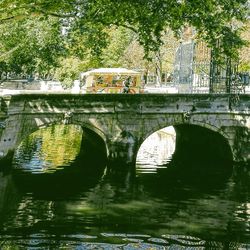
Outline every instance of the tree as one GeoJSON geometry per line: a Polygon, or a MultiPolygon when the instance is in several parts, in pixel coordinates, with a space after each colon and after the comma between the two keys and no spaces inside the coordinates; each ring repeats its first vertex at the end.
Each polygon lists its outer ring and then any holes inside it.
{"type": "Polygon", "coordinates": [[[134,33],[134,32],[123,27],[118,28],[115,26],[111,26],[109,30],[107,31],[109,35],[108,38],[109,43],[108,43],[107,47],[103,50],[102,57],[102,62],[103,66],[108,67],[124,67],[126,63],[125,58],[124,60],[124,55],[127,48],[134,39],[135,34],[134,33]]]}
{"type": "Polygon", "coordinates": [[[89,65],[87,62],[86,64],[78,58],[76,57],[67,57],[65,58],[61,58],[61,66],[56,69],[55,72],[54,77],[60,81],[64,87],[68,88],[72,87],[73,83],[73,80],[79,79],[80,72],[83,71],[87,70],[89,65]]]}
{"type": "Polygon", "coordinates": [[[58,56],[62,55],[65,52],[61,32],[61,27],[55,18],[51,17],[45,20],[39,20],[36,18],[29,18],[6,23],[1,25],[0,34],[0,44],[1,50],[0,61],[2,65],[6,64],[9,72],[22,73],[28,75],[36,73],[43,76],[47,75],[54,67],[58,65],[58,56]]]}
{"type": "Polygon", "coordinates": [[[82,33],[88,34],[90,44],[92,44],[95,52],[99,53],[101,47],[106,45],[105,28],[114,25],[127,27],[137,33],[139,42],[143,45],[146,57],[149,57],[150,51],[157,51],[162,43],[161,35],[165,28],[169,27],[178,35],[184,26],[191,26],[196,29],[198,36],[202,37],[208,44],[211,47],[215,48],[215,55],[218,56],[222,53],[231,58],[237,57],[237,50],[245,44],[240,37],[239,30],[234,28],[234,21],[244,21],[248,14],[248,0],[232,0],[228,1],[218,0],[206,0],[202,1],[184,0],[140,0],[136,1],[128,0],[56,0],[52,1],[44,0],[3,0],[0,4],[0,23],[19,18],[26,18],[31,15],[44,16],[52,16],[70,20],[69,30],[73,28],[78,30],[82,33]],[[220,40],[220,47],[216,47],[218,39],[220,40]],[[102,32],[102,36],[98,36],[98,32],[102,32]]]}
{"type": "MultiPolygon", "coordinates": [[[[250,56],[249,58],[250,52],[250,45],[248,42],[247,46],[246,46],[240,50],[239,63],[239,70],[245,72],[250,72],[250,56]]],[[[245,28],[243,32],[243,37],[246,41],[250,41],[250,22],[249,20],[246,24],[245,28]]]]}

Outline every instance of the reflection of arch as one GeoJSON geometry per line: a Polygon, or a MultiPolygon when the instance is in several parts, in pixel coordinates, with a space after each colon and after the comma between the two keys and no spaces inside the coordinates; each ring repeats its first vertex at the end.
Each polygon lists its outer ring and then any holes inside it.
{"type": "MultiPolygon", "coordinates": [[[[27,148],[29,152],[31,141],[36,143],[33,145],[40,145],[39,146],[39,151],[43,149],[43,151],[47,157],[43,157],[41,160],[49,159],[48,162],[55,163],[59,166],[63,165],[64,161],[60,158],[67,159],[71,159],[68,161],[76,165],[82,166],[84,165],[86,171],[93,169],[93,166],[101,166],[100,164],[96,164],[103,160],[103,162],[106,162],[107,156],[107,148],[106,143],[102,135],[98,129],[93,127],[88,124],[82,124],[81,126],[78,124],[54,124],[51,126],[42,126],[41,130],[45,130],[44,132],[40,131],[43,139],[42,141],[38,140],[38,144],[37,141],[32,139],[27,141],[29,143],[23,145],[21,152],[25,152],[26,148],[27,148]],[[63,154],[59,154],[59,156],[55,156],[55,152],[64,152],[63,154]],[[91,159],[91,164],[85,164],[86,162],[90,162],[91,159]],[[65,133],[65,131],[69,131],[71,133],[65,133]],[[42,135],[46,135],[45,137],[42,135]],[[63,156],[67,156],[66,158],[63,156]],[[48,151],[46,150],[51,149],[48,151]]],[[[34,132],[29,134],[30,135],[39,131],[37,128],[34,132]]],[[[25,142],[25,138],[19,143],[25,142]]],[[[20,144],[15,147],[18,148],[20,144]]],[[[37,138],[34,134],[35,138],[37,138]]]]}
{"type": "Polygon", "coordinates": [[[21,137],[19,139],[15,148],[17,148],[20,144],[23,141],[29,136],[38,131],[41,129],[44,129],[49,128],[53,126],[58,126],[63,125],[67,126],[68,125],[76,125],[80,127],[81,127],[80,125],[76,124],[66,124],[66,125],[61,122],[53,122],[49,123],[43,124],[39,126],[30,126],[29,129],[26,129],[25,132],[21,133],[21,137]]]}
{"type": "Polygon", "coordinates": [[[17,147],[14,154],[15,158],[15,164],[22,166],[26,169],[31,171],[40,172],[45,172],[49,170],[53,171],[57,169],[55,167],[68,165],[73,163],[79,154],[82,140],[82,130],[80,126],[72,125],[55,125],[49,126],[45,128],[40,129],[31,134],[22,141],[17,147]],[[34,166],[34,162],[36,167],[35,169],[31,166],[34,166]]]}
{"type": "Polygon", "coordinates": [[[167,126],[150,134],[139,146],[138,150],[136,153],[136,161],[138,164],[142,164],[146,161],[144,160],[147,159],[147,164],[152,165],[150,164],[157,165],[164,165],[171,157],[175,150],[176,138],[176,134],[175,130],[173,126],[167,126]]]}
{"type": "MultiPolygon", "coordinates": [[[[33,133],[34,133],[40,129],[44,129],[54,125],[61,125],[64,123],[61,121],[52,121],[54,120],[47,122],[36,122],[36,118],[31,120],[34,122],[32,123],[29,122],[29,126],[25,128],[26,129],[21,131],[19,139],[17,142],[16,148],[23,140],[33,133]]],[[[41,121],[40,118],[39,120],[41,121]]]]}
{"type": "MultiPolygon", "coordinates": [[[[61,116],[59,120],[57,116],[55,119],[38,118],[34,118],[30,120],[29,121],[29,126],[24,129],[20,135],[20,136],[15,147],[16,149],[24,139],[33,133],[41,129],[47,128],[53,125],[61,125],[65,124],[64,119],[65,118],[61,116]]],[[[75,125],[80,126],[83,130],[83,128],[87,128],[88,129],[99,136],[104,142],[106,147],[106,151],[108,154],[107,142],[106,144],[107,140],[105,134],[98,128],[89,122],[84,122],[75,120],[73,121],[72,122],[71,119],[67,123],[67,125],[75,125]]]]}

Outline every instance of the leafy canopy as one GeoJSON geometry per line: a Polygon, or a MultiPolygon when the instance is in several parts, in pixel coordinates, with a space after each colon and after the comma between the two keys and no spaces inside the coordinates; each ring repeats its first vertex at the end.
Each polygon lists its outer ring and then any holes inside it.
{"type": "Polygon", "coordinates": [[[137,33],[139,41],[144,47],[146,57],[148,57],[151,51],[157,51],[162,43],[161,36],[166,27],[170,27],[178,36],[184,26],[191,26],[195,28],[197,35],[206,41],[212,47],[216,49],[218,40],[220,40],[220,47],[214,52],[218,55],[222,53],[231,58],[237,57],[237,50],[245,44],[240,37],[238,23],[244,21],[248,14],[248,0],[205,0],[201,1],[187,0],[85,0],[2,0],[0,4],[0,24],[13,20],[24,19],[31,16],[44,17],[54,16],[60,21],[64,20],[67,24],[67,31],[72,41],[82,35],[89,37],[86,40],[88,45],[94,54],[98,55],[107,44],[107,37],[105,29],[113,25],[122,26],[129,28],[137,33]]]}
{"type": "Polygon", "coordinates": [[[64,49],[60,26],[55,18],[50,17],[46,20],[39,20],[34,17],[12,22],[7,22],[1,25],[0,34],[0,47],[1,51],[0,56],[0,62],[7,64],[5,71],[28,74],[31,74],[35,71],[41,75],[45,74],[54,67],[58,66],[58,56],[64,54],[64,49]]]}

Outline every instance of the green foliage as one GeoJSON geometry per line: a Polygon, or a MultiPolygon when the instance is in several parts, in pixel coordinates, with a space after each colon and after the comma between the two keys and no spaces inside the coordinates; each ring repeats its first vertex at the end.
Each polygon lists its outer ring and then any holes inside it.
{"type": "MultiPolygon", "coordinates": [[[[186,0],[91,0],[56,0],[52,1],[44,0],[1,0],[0,5],[0,48],[1,52],[0,59],[1,63],[0,70],[5,70],[4,62],[11,71],[28,73],[35,72],[44,75],[51,71],[58,66],[58,58],[67,57],[73,58],[78,57],[84,62],[81,68],[107,66],[122,66],[126,57],[124,53],[131,43],[135,45],[134,38],[143,46],[144,58],[154,60],[156,55],[161,55],[160,49],[164,43],[163,31],[170,28],[178,38],[185,26],[194,27],[198,37],[206,41],[213,50],[218,62],[224,58],[238,59],[238,49],[246,45],[240,36],[241,27],[237,26],[239,22],[243,22],[249,14],[246,0],[206,0],[202,1],[186,0]],[[125,27],[117,30],[116,27],[125,27]]],[[[64,73],[62,69],[66,67],[67,63],[62,68],[58,76],[69,84],[70,79],[77,74],[78,67],[72,70],[68,68],[64,73]]]]}
{"type": "Polygon", "coordinates": [[[133,40],[134,33],[131,31],[125,28],[122,27],[118,28],[113,26],[109,29],[108,34],[109,32],[109,38],[108,36],[109,43],[107,47],[103,50],[102,55],[102,64],[106,67],[120,67],[124,65],[124,54],[131,41],[133,40]]]}
{"type": "Polygon", "coordinates": [[[248,21],[243,28],[243,32],[242,36],[245,41],[248,41],[245,47],[244,47],[240,50],[239,67],[239,71],[244,72],[250,72],[250,37],[250,21],[248,21]]]}
{"type": "Polygon", "coordinates": [[[177,0],[178,1],[168,0],[135,1],[127,0],[120,1],[114,0],[98,0],[90,3],[87,10],[88,15],[87,18],[93,18],[94,23],[98,22],[107,25],[111,24],[124,25],[132,29],[137,32],[140,43],[144,46],[146,57],[149,57],[150,51],[157,51],[162,43],[161,34],[168,25],[177,35],[181,33],[182,27],[187,25],[195,27],[198,33],[210,46],[214,47],[219,38],[221,41],[221,52],[229,57],[233,57],[237,56],[236,50],[243,45],[239,37],[239,33],[232,27],[235,20],[243,21],[247,14],[246,0],[242,0],[238,1],[234,0],[230,1],[212,0],[199,1],[177,0]]]}
{"type": "Polygon", "coordinates": [[[249,62],[244,62],[239,65],[239,71],[242,72],[250,72],[250,62],[248,61],[249,62]]]}
{"type": "Polygon", "coordinates": [[[63,83],[61,84],[66,88],[72,87],[73,81],[74,80],[79,78],[79,76],[80,72],[85,70],[84,64],[77,58],[73,57],[69,57],[64,59],[62,57],[61,63],[61,67],[58,67],[55,72],[55,78],[59,80],[63,83]]]}
{"type": "Polygon", "coordinates": [[[206,0],[202,1],[184,0],[150,0],[146,1],[142,0],[135,1],[129,0],[71,0],[73,1],[61,0],[52,1],[42,0],[37,1],[31,0],[4,0],[0,5],[0,22],[16,18],[23,18],[32,14],[40,16],[53,16],[70,19],[71,26],[75,30],[80,30],[80,34],[84,33],[88,35],[88,42],[93,45],[93,51],[99,54],[100,48],[106,44],[103,29],[111,25],[124,26],[128,27],[138,33],[139,42],[144,46],[146,56],[148,56],[150,51],[156,51],[162,42],[161,37],[161,32],[168,26],[178,35],[184,25],[194,26],[198,32],[212,47],[217,39],[222,35],[221,45],[224,53],[228,56],[234,56],[234,50],[241,46],[240,40],[238,34],[230,26],[236,20],[244,20],[248,13],[247,0],[233,0],[229,1],[219,0],[206,0]],[[229,53],[228,45],[231,49],[229,53]],[[100,36],[97,35],[101,32],[100,36]]]}
{"type": "Polygon", "coordinates": [[[83,59],[90,54],[94,58],[92,60],[101,62],[101,58],[102,50],[107,46],[107,42],[108,36],[107,32],[102,24],[97,24],[93,25],[88,23],[84,23],[83,20],[77,20],[69,25],[69,29],[66,35],[66,39],[67,37],[69,51],[71,55],[75,55],[82,59],[83,59]]]}
{"type": "Polygon", "coordinates": [[[33,18],[7,23],[1,26],[0,35],[0,44],[2,53],[0,59],[0,63],[7,65],[8,71],[17,73],[30,74],[35,72],[41,75],[45,75],[56,66],[58,65],[58,56],[63,54],[64,52],[62,41],[60,26],[56,19],[51,17],[46,20],[37,20],[37,18],[33,18]]]}

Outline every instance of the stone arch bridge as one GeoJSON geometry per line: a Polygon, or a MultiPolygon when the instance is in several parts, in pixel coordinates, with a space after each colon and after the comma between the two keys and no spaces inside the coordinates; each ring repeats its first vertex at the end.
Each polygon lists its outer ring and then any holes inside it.
{"type": "Polygon", "coordinates": [[[177,133],[176,143],[183,146],[181,151],[192,148],[199,147],[204,148],[205,156],[209,143],[217,156],[227,158],[231,154],[232,159],[236,161],[250,161],[250,95],[240,95],[218,94],[214,95],[204,94],[173,94],[169,95],[163,94],[139,94],[133,95],[111,94],[92,94],[80,95],[51,93],[47,94],[24,93],[20,94],[6,95],[1,96],[0,131],[0,157],[2,161],[11,158],[15,149],[25,137],[40,128],[49,126],[53,124],[76,124],[94,131],[102,138],[106,145],[108,162],[112,163],[117,161],[134,164],[139,147],[148,136],[159,129],[169,126],[174,126],[177,133]]]}

